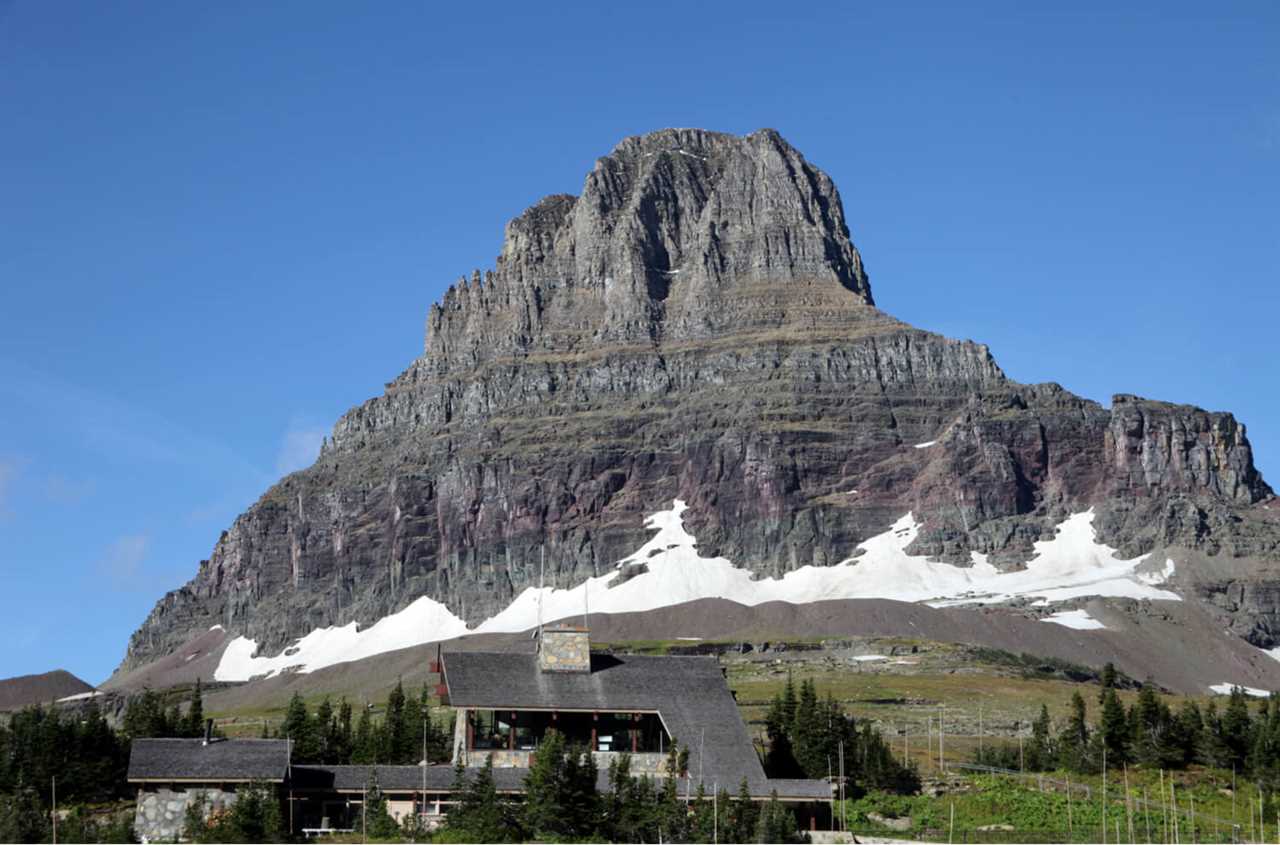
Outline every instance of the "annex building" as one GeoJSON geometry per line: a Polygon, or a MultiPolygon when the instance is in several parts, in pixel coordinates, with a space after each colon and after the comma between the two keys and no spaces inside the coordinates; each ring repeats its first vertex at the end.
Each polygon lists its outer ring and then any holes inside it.
{"type": "Polygon", "coordinates": [[[768,779],[717,660],[712,657],[626,655],[591,651],[587,629],[559,625],[543,629],[535,652],[444,651],[431,668],[441,675],[441,701],[455,712],[452,761],[432,765],[328,766],[293,761],[288,740],[236,739],[141,739],[134,740],[127,779],[138,788],[135,828],[140,838],[174,841],[181,833],[188,803],[200,794],[211,811],[233,803],[238,788],[252,781],[274,783],[282,803],[282,817],[295,835],[358,829],[367,785],[374,774],[397,820],[418,812],[429,824],[438,823],[453,799],[454,764],[461,763],[472,773],[491,757],[498,792],[519,797],[531,763],[546,732],[556,730],[571,743],[590,750],[600,771],[599,790],[606,791],[608,764],[622,754],[630,754],[633,774],[665,778],[672,743],[687,751],[686,769],[678,774],[680,793],[693,795],[702,784],[710,795],[721,787],[734,793],[745,779],[752,797],[765,801],[775,794],[810,823],[825,811],[833,793],[825,781],[768,779]]]}

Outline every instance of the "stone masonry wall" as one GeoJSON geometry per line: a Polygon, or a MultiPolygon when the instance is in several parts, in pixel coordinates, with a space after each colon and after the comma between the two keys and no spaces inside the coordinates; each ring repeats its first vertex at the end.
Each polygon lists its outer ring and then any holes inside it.
{"type": "Polygon", "coordinates": [[[207,818],[209,813],[229,807],[237,799],[234,792],[213,788],[171,789],[166,787],[153,790],[145,789],[139,791],[134,825],[136,834],[141,842],[181,842],[184,833],[186,812],[189,804],[199,796],[204,796],[207,818]]]}
{"type": "Polygon", "coordinates": [[[540,671],[561,672],[590,672],[590,645],[588,632],[583,629],[557,629],[547,628],[542,631],[539,649],[539,667],[540,671]]]}

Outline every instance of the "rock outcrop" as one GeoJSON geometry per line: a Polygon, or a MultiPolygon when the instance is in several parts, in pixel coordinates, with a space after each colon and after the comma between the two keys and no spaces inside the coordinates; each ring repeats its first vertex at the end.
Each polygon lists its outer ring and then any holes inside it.
{"type": "MultiPolygon", "coordinates": [[[[316,627],[374,620],[428,594],[472,623],[494,614],[535,581],[544,554],[548,581],[563,587],[604,571],[645,542],[644,517],[678,497],[688,502],[687,523],[704,553],[723,555],[765,576],[838,561],[910,509],[925,523],[913,550],[963,564],[975,550],[1013,567],[1067,514],[1093,507],[1101,539],[1134,554],[1170,546],[1267,563],[1280,560],[1280,527],[1261,510],[1272,493],[1255,470],[1244,428],[1229,415],[1117,395],[1110,410],[1051,384],[1020,385],[1004,376],[985,346],[916,330],[877,310],[834,183],[770,129],[739,137],[696,130],[666,130],[623,141],[588,174],[580,196],[549,196],[510,223],[495,269],[459,280],[427,314],[425,352],[379,395],[339,419],[315,466],[281,480],[231,526],[189,584],[163,598],[132,640],[122,670],[161,656],[215,623],[274,652],[316,627]]],[[[1259,620],[1278,618],[1275,590],[1260,598],[1259,620]]]]}

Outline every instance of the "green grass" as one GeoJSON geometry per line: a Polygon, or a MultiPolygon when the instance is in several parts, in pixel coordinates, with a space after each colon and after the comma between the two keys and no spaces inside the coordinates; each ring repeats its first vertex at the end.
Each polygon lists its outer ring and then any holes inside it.
{"type": "MultiPolygon", "coordinates": [[[[1101,841],[1103,808],[1100,776],[1070,777],[1073,788],[1068,800],[1065,773],[1046,774],[1043,789],[1036,775],[1022,778],[994,775],[951,776],[942,795],[896,796],[876,792],[845,803],[844,812],[848,827],[856,831],[903,835],[875,821],[872,814],[891,819],[910,819],[909,836],[940,841],[950,838],[957,842],[1048,841],[1101,841]]],[[[1107,841],[1130,842],[1129,823],[1132,814],[1133,842],[1153,842],[1172,841],[1174,812],[1167,793],[1171,775],[1164,772],[1165,802],[1160,806],[1161,772],[1136,769],[1128,772],[1130,807],[1126,808],[1123,772],[1109,773],[1106,808],[1107,841]],[[1144,790],[1150,805],[1149,812],[1143,809],[1144,790]],[[1121,838],[1116,839],[1116,824],[1121,838]]],[[[1231,773],[1198,769],[1173,774],[1179,841],[1231,842],[1232,799],[1229,788],[1231,773]],[[1192,798],[1195,806],[1195,832],[1191,824],[1192,798]]],[[[1233,809],[1241,838],[1271,842],[1278,834],[1276,817],[1250,834],[1249,791],[1242,786],[1233,809]]],[[[1253,800],[1256,815],[1256,793],[1253,800]]]]}

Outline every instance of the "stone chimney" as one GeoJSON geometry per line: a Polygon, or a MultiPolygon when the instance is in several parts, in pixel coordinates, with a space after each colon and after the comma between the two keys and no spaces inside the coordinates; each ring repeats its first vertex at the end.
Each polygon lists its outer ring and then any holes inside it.
{"type": "Polygon", "coordinates": [[[560,625],[553,627],[548,626],[542,629],[538,649],[538,665],[541,672],[571,672],[590,673],[590,651],[589,632],[587,627],[560,625]]]}

